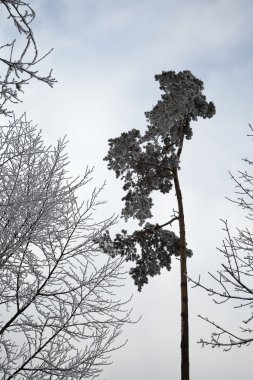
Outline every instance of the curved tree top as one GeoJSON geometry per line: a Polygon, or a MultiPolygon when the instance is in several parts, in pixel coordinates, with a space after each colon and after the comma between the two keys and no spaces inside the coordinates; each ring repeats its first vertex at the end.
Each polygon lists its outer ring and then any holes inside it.
{"type": "Polygon", "coordinates": [[[152,200],[149,194],[156,189],[163,193],[167,193],[172,189],[173,169],[179,169],[179,162],[184,138],[189,139],[193,136],[190,122],[199,118],[211,118],[215,113],[215,107],[213,102],[208,102],[202,92],[204,88],[203,82],[194,76],[191,72],[186,70],[177,74],[173,71],[164,72],[154,77],[160,83],[160,88],[163,92],[160,99],[150,112],[145,113],[148,123],[147,130],[143,136],[137,129],[122,133],[119,137],[109,140],[109,151],[105,159],[108,163],[108,168],[115,171],[116,177],[120,177],[125,182],[123,188],[127,193],[123,198],[125,205],[122,211],[122,215],[126,220],[130,217],[138,219],[142,225],[146,219],[151,217],[152,200]]]}

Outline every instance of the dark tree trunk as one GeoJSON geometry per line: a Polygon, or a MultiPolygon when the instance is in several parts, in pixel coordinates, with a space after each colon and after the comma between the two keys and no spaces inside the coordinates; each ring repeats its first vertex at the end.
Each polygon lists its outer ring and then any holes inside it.
{"type": "Polygon", "coordinates": [[[184,215],[182,195],[179,182],[178,173],[177,169],[174,169],[173,172],[176,195],[178,204],[179,218],[180,247],[180,261],[181,283],[181,380],[189,380],[189,338],[188,315],[188,299],[187,276],[187,264],[186,245],[185,228],[184,215]]]}

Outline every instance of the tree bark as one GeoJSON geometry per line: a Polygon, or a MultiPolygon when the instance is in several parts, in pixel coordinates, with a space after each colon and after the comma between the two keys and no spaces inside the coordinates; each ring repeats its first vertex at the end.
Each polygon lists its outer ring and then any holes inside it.
{"type": "Polygon", "coordinates": [[[178,205],[179,217],[180,248],[180,261],[181,289],[181,380],[189,380],[189,337],[188,314],[188,297],[187,274],[187,264],[186,243],[185,228],[184,215],[183,202],[181,190],[178,175],[178,170],[174,168],[173,172],[174,182],[177,200],[178,205]]]}

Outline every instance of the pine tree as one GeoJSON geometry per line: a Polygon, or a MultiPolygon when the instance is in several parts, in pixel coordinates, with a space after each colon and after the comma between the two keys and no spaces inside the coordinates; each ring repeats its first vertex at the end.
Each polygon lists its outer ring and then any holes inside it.
{"type": "Polygon", "coordinates": [[[145,113],[148,123],[147,130],[143,135],[136,129],[122,133],[119,137],[109,140],[109,150],[105,159],[108,163],[108,168],[115,171],[116,177],[121,179],[124,183],[123,188],[126,194],[122,199],[126,204],[122,211],[122,216],[126,221],[130,218],[136,218],[142,228],[130,234],[123,230],[112,239],[109,232],[104,233],[100,241],[100,247],[111,256],[121,255],[134,262],[135,266],[129,271],[140,291],[144,284],[148,284],[148,277],[160,274],[161,268],[171,269],[171,260],[173,255],[180,258],[181,268],[181,380],[189,380],[189,349],[188,316],[187,267],[187,257],[192,256],[192,251],[187,248],[185,233],[184,211],[180,183],[178,174],[184,141],[192,138],[191,121],[196,121],[198,117],[211,118],[215,113],[215,105],[211,102],[207,102],[203,92],[203,82],[195,77],[190,71],[182,71],[177,74],[172,70],[155,76],[163,93],[161,98],[151,111],[145,113]],[[164,194],[169,193],[174,186],[179,209],[166,224],[152,224],[146,220],[152,217],[151,209],[154,204],[150,194],[154,191],[159,191],[164,194]],[[177,220],[179,224],[179,238],[174,232],[164,228],[170,225],[177,220]]]}

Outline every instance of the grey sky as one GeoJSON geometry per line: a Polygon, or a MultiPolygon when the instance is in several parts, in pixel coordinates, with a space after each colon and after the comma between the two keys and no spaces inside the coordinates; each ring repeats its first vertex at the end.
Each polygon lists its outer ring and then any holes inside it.
{"type": "MultiPolygon", "coordinates": [[[[43,69],[53,68],[58,82],[53,90],[37,83],[28,87],[24,99],[24,104],[17,107],[17,112],[27,111],[28,116],[42,129],[46,142],[53,144],[58,137],[67,134],[70,141],[68,148],[73,174],[81,173],[86,165],[95,166],[93,185],[100,185],[106,178],[107,184],[103,197],[109,201],[100,212],[105,216],[120,212],[122,193],[121,185],[107,169],[103,159],[107,151],[107,140],[133,128],[145,129],[144,111],[150,111],[160,95],[154,75],[164,70],[190,70],[205,83],[205,95],[217,106],[217,115],[212,119],[195,123],[193,139],[186,144],[182,159],[181,177],[185,203],[186,223],[188,243],[194,252],[193,258],[189,260],[189,274],[196,278],[200,272],[206,280],[208,270],[218,268],[221,258],[216,250],[223,237],[219,218],[231,219],[231,224],[244,223],[237,208],[225,200],[225,195],[233,195],[233,184],[228,175],[228,170],[236,171],[242,166],[241,158],[251,156],[252,144],[246,136],[248,122],[252,122],[253,75],[253,4],[251,0],[71,0],[30,0],[38,15],[34,29],[43,52],[54,46],[54,51],[42,65],[43,69]]],[[[133,295],[133,318],[142,314],[142,320],[136,325],[126,327],[123,338],[128,338],[127,346],[112,355],[113,364],[105,369],[100,379],[117,380],[163,380],[180,378],[180,349],[179,271],[178,262],[174,262],[173,270],[153,279],[139,295],[130,278],[121,296],[133,295]]],[[[252,347],[237,349],[224,354],[221,350],[202,349],[196,342],[200,337],[209,337],[211,328],[196,316],[200,313],[229,326],[236,327],[240,321],[241,311],[233,310],[228,304],[217,307],[200,290],[190,290],[190,335],[191,339],[190,356],[191,378],[196,380],[227,379],[252,380],[251,360],[252,347]]],[[[174,203],[171,195],[164,198],[158,195],[154,213],[154,220],[164,222],[171,215],[174,203]]],[[[124,225],[122,220],[114,230],[121,229],[124,225]]]]}

